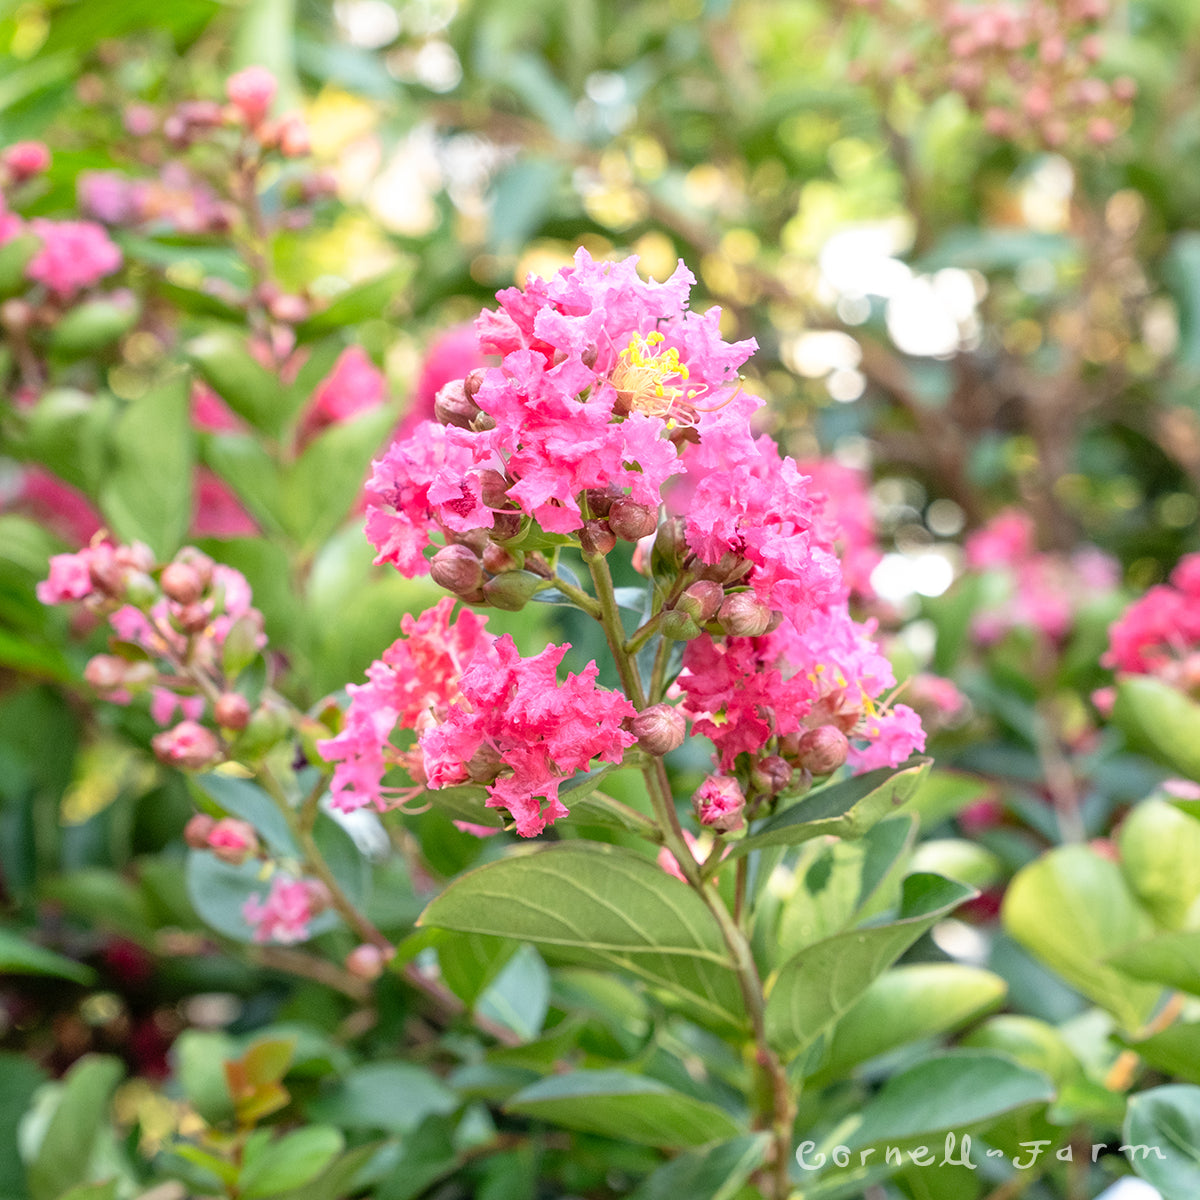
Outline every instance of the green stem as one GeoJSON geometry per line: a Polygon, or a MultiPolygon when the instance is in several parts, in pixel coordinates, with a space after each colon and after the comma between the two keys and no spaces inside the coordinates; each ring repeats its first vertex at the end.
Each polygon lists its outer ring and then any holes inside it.
{"type": "Polygon", "coordinates": [[[635,655],[649,640],[658,629],[662,622],[662,611],[648,620],[634,632],[624,644],[625,652],[630,655],[635,655]]]}
{"type": "Polygon", "coordinates": [[[555,587],[575,603],[578,607],[596,620],[602,620],[602,612],[601,607],[597,600],[581,589],[571,584],[556,574],[550,582],[551,586],[555,587]]]}
{"type": "Polygon", "coordinates": [[[640,712],[646,708],[646,698],[642,683],[635,664],[624,650],[625,635],[621,622],[610,571],[604,555],[585,556],[585,561],[588,565],[596,592],[596,601],[599,611],[595,615],[602,625],[612,655],[628,698],[640,712]]]}

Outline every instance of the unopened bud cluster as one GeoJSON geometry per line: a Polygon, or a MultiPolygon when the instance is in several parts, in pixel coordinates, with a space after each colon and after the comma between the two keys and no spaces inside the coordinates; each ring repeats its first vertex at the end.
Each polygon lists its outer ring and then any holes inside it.
{"type": "Polygon", "coordinates": [[[858,74],[905,79],[921,94],[931,98],[950,90],[958,93],[972,110],[981,115],[987,131],[1000,138],[1033,142],[1054,150],[1076,141],[1098,147],[1110,144],[1129,123],[1129,107],[1137,92],[1135,82],[1126,76],[1108,82],[1093,72],[1103,53],[1101,23],[1109,14],[1109,0],[987,0],[981,3],[962,3],[957,0],[923,0],[926,37],[918,49],[894,51],[896,45],[905,46],[922,27],[914,21],[911,7],[891,0],[857,0],[858,7],[868,11],[891,47],[886,61],[857,63],[858,74]]]}
{"type": "Polygon", "coordinates": [[[98,541],[76,553],[52,557],[49,577],[38,586],[37,595],[45,604],[74,604],[107,621],[110,632],[109,651],[92,657],[84,671],[84,681],[107,700],[124,705],[145,698],[153,718],[166,728],[152,739],[151,747],[161,763],[186,770],[204,770],[231,756],[254,760],[291,731],[291,711],[268,689],[253,698],[237,689],[238,678],[265,648],[262,615],[252,607],[250,589],[243,576],[193,547],[184,547],[169,563],[157,568],[152,551],[140,543],[127,546],[98,541]]]}

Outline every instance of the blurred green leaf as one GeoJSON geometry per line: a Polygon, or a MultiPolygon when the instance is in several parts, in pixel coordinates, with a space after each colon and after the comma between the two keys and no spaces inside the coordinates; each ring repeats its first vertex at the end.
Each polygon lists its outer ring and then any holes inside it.
{"type": "Polygon", "coordinates": [[[548,1011],[550,995],[550,975],[542,958],[532,946],[521,946],[503,966],[480,997],[476,1006],[477,1013],[504,1025],[526,1040],[535,1038],[541,1033],[548,1011]]]}
{"type": "Polygon", "coordinates": [[[275,437],[280,435],[290,415],[286,390],[275,373],[262,366],[251,353],[244,336],[227,329],[217,329],[204,334],[188,343],[185,349],[189,359],[212,389],[235,413],[264,434],[275,437]]]}
{"type": "Polygon", "coordinates": [[[327,1169],[344,1147],[344,1138],[339,1130],[325,1126],[310,1126],[290,1133],[269,1144],[252,1157],[246,1156],[238,1182],[239,1193],[247,1200],[260,1200],[307,1184],[327,1169]]]}
{"type": "Polygon", "coordinates": [[[1181,931],[1165,933],[1128,942],[1113,950],[1106,961],[1125,975],[1138,980],[1149,981],[1200,995],[1200,931],[1181,931]]]}
{"type": "Polygon", "coordinates": [[[1123,1131],[1126,1157],[1137,1174],[1158,1189],[1164,1200],[1193,1200],[1200,1192],[1200,1088],[1189,1085],[1167,1085],[1139,1093],[1130,1099],[1123,1131]]]}
{"type": "Polygon", "coordinates": [[[1174,1024],[1146,1038],[1130,1041],[1126,1043],[1150,1066],[1192,1084],[1200,1084],[1200,1022],[1188,1022],[1174,1024]]]}
{"type": "Polygon", "coordinates": [[[1128,736],[1136,749],[1142,750],[1191,779],[1200,781],[1200,706],[1173,687],[1152,676],[1125,676],[1119,680],[1112,719],[1128,736]]]}
{"type": "Polygon", "coordinates": [[[672,1090],[659,1081],[617,1070],[571,1072],[546,1078],[514,1095],[505,1106],[506,1111],[539,1119],[561,1126],[641,1144],[668,1147],[700,1146],[734,1137],[740,1132],[735,1122],[724,1110],[672,1090]]]}
{"type": "Polygon", "coordinates": [[[1108,1010],[1128,1029],[1137,1029],[1155,1004],[1159,989],[1132,982],[1108,964],[1118,948],[1151,936],[1155,929],[1149,917],[1138,904],[1118,866],[1088,847],[1076,845],[1057,848],[1017,873],[1010,885],[1001,911],[1006,929],[1039,959],[1091,999],[1108,1010]]]}
{"type": "Polygon", "coordinates": [[[734,1200],[751,1173],[763,1164],[770,1138],[763,1132],[734,1138],[700,1154],[681,1154],[647,1178],[630,1200],[679,1200],[682,1196],[692,1200],[734,1200]]]}
{"type": "Polygon", "coordinates": [[[35,1093],[46,1077],[44,1072],[25,1055],[9,1051],[0,1051],[0,1196],[22,1197],[26,1195],[26,1175],[18,1149],[18,1129],[31,1105],[35,1093]]]}
{"type": "Polygon", "coordinates": [[[95,980],[95,972],[79,963],[28,941],[11,930],[0,927],[0,973],[28,974],[52,976],[87,985],[95,980]]]}
{"type": "Polygon", "coordinates": [[[304,343],[370,319],[378,319],[404,291],[412,276],[412,264],[405,263],[381,274],[351,286],[338,294],[327,306],[296,326],[297,340],[304,343]]]}
{"type": "Polygon", "coordinates": [[[112,461],[99,489],[99,504],[114,533],[124,541],[141,540],[147,543],[161,560],[169,557],[183,544],[192,518],[192,469],[194,453],[187,380],[182,374],[159,384],[124,409],[112,432],[112,461]]]}
{"type": "Polygon", "coordinates": [[[299,857],[299,851],[285,818],[275,801],[252,781],[234,776],[217,773],[189,776],[188,783],[191,789],[210,801],[226,814],[248,821],[259,833],[275,853],[282,856],[299,857]]]}
{"type": "Polygon", "coordinates": [[[1122,823],[1118,838],[1121,870],[1139,899],[1160,925],[1173,930],[1196,924],[1200,916],[1200,821],[1162,800],[1150,799],[1136,805],[1122,823]]]}
{"type": "Polygon", "coordinates": [[[324,1090],[308,1104],[309,1118],[338,1126],[356,1129],[375,1129],[404,1134],[413,1132],[428,1115],[454,1113],[460,1102],[455,1092],[429,1071],[411,1064],[396,1062],[370,1064],[355,1069],[336,1084],[324,1090]]]}

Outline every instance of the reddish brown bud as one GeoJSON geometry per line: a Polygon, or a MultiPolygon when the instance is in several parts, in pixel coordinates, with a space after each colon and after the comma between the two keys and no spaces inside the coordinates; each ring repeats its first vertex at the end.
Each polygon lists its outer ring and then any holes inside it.
{"type": "Polygon", "coordinates": [[[244,729],[249,722],[251,715],[251,706],[246,697],[236,692],[225,692],[214,702],[214,715],[218,724],[224,728],[236,731],[244,729]]]}
{"type": "Polygon", "coordinates": [[[191,817],[185,827],[183,835],[185,843],[190,847],[196,849],[206,849],[208,845],[208,838],[217,823],[213,817],[207,814],[199,813],[191,817]]]}
{"type": "MultiPolygon", "coordinates": [[[[201,590],[206,591],[211,584],[214,561],[206,554],[192,546],[186,546],[177,553],[174,560],[175,563],[188,565],[199,574],[201,590]]],[[[149,570],[151,566],[137,563],[138,569],[143,570],[149,570]]],[[[136,551],[138,546],[128,548],[131,552],[136,551]]],[[[122,549],[127,548],[119,548],[117,554],[120,559],[122,549]]],[[[148,553],[147,547],[140,547],[148,553]]],[[[150,565],[154,562],[151,557],[150,565]]]]}
{"type": "Polygon", "coordinates": [[[750,782],[756,790],[767,795],[776,795],[788,786],[792,777],[792,767],[783,757],[772,755],[762,758],[753,764],[750,775],[750,782]]]}
{"type": "Polygon", "coordinates": [[[470,429],[474,420],[479,416],[481,411],[476,403],[465,394],[464,380],[459,379],[447,383],[440,389],[435,398],[434,409],[435,418],[444,425],[470,429]]]}
{"type": "Polygon", "coordinates": [[[474,783],[489,783],[493,782],[504,764],[499,749],[486,742],[480,745],[466,764],[467,775],[474,783]]]}
{"type": "Polygon", "coordinates": [[[431,562],[430,573],[435,583],[451,592],[460,595],[473,591],[481,585],[483,578],[483,565],[474,551],[466,546],[457,544],[444,547],[435,554],[431,562]]]}
{"type": "Polygon", "coordinates": [[[225,818],[216,822],[209,834],[207,843],[208,847],[217,858],[232,865],[240,865],[259,851],[259,841],[254,827],[246,821],[234,818],[225,818]]]}
{"type": "Polygon", "coordinates": [[[506,511],[494,511],[493,526],[491,530],[491,537],[497,541],[502,542],[517,537],[520,532],[524,518],[519,511],[504,510],[506,511]]]}
{"type": "Polygon", "coordinates": [[[493,542],[485,548],[482,558],[484,568],[488,573],[496,575],[524,568],[525,554],[519,550],[510,550],[493,542]]]}
{"type": "Polygon", "coordinates": [[[195,603],[182,606],[179,611],[173,614],[175,622],[183,632],[194,634],[202,633],[209,626],[212,614],[208,605],[203,603],[195,603]]]}
{"type": "Polygon", "coordinates": [[[678,748],[683,742],[686,735],[686,721],[679,709],[666,703],[655,705],[644,710],[631,720],[629,728],[637,739],[640,747],[653,755],[660,756],[678,748]]]}
{"type": "Polygon", "coordinates": [[[468,373],[463,382],[464,393],[469,400],[473,400],[480,389],[485,379],[486,373],[485,369],[477,367],[468,373]]]}
{"type": "Polygon", "coordinates": [[[589,512],[595,517],[602,518],[607,516],[615,500],[619,498],[617,494],[607,489],[586,489],[585,496],[589,512]]]}
{"type": "Polygon", "coordinates": [[[767,605],[756,597],[753,592],[740,592],[727,597],[722,603],[718,613],[718,620],[723,630],[731,636],[746,637],[755,637],[763,635],[768,629],[771,619],[771,611],[767,605]]]}
{"type": "Polygon", "coordinates": [[[724,591],[721,585],[714,581],[702,580],[688,586],[674,606],[678,610],[686,613],[698,623],[703,624],[712,619],[722,605],[724,598],[724,591]]]}
{"type": "Polygon", "coordinates": [[[655,532],[658,519],[657,510],[626,497],[620,497],[612,503],[607,517],[609,526],[618,537],[629,542],[636,542],[641,538],[655,532]]]}
{"type": "Polygon", "coordinates": [[[581,361],[584,366],[590,369],[594,368],[598,358],[598,347],[594,344],[590,344],[581,352],[581,361]]]}
{"type": "Polygon", "coordinates": [[[480,485],[480,495],[482,503],[487,507],[493,509],[501,509],[508,501],[507,491],[512,482],[498,471],[492,468],[485,468],[475,473],[480,485]]]}
{"type": "Polygon", "coordinates": [[[842,731],[833,725],[824,725],[803,734],[797,742],[796,759],[798,764],[808,770],[815,776],[827,775],[836,770],[846,762],[849,746],[848,739],[842,731]]]}
{"type": "Polygon", "coordinates": [[[204,590],[201,575],[192,565],[184,562],[172,562],[163,568],[160,579],[160,585],[165,595],[170,599],[182,605],[190,605],[199,600],[204,590]]]}
{"type": "Polygon", "coordinates": [[[593,557],[598,557],[606,555],[614,549],[617,539],[606,521],[595,519],[588,519],[579,534],[580,544],[584,554],[593,557]]]}
{"type": "Polygon", "coordinates": [[[747,574],[752,568],[752,562],[732,552],[725,552],[715,564],[702,564],[698,572],[701,578],[712,580],[727,585],[736,582],[747,574]]]}

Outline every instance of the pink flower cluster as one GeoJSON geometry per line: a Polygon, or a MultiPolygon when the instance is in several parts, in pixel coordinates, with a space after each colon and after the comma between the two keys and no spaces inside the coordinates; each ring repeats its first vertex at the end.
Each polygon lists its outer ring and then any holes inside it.
{"type": "Polygon", "coordinates": [[[1084,603],[1116,588],[1120,569],[1112,558],[1093,547],[1086,547],[1067,557],[1037,551],[1035,542],[1036,532],[1031,516],[1017,510],[1005,510],[967,539],[965,549],[968,568],[984,573],[988,582],[983,603],[973,618],[972,635],[983,645],[993,644],[1015,629],[1030,629],[1052,642],[1059,642],[1071,632],[1077,612],[1084,603]]]}
{"type": "MultiPolygon", "coordinates": [[[[84,680],[110,702],[129,705],[137,696],[148,696],[151,716],[161,725],[168,725],[179,712],[183,719],[151,740],[154,753],[165,764],[190,770],[202,769],[222,759],[226,749],[218,733],[202,723],[213,697],[211,718],[231,738],[249,726],[253,715],[250,702],[233,688],[236,674],[227,666],[230,639],[243,665],[266,645],[262,615],[252,607],[250,588],[242,574],[187,546],[170,563],[158,569],[151,549],[139,543],[127,546],[95,541],[77,552],[51,557],[48,577],[37,585],[37,597],[46,605],[78,603],[107,620],[113,635],[111,653],[95,655],[85,667],[84,680]]],[[[264,695],[260,710],[269,704],[264,695]]]]}
{"type": "Polygon", "coordinates": [[[113,243],[102,226],[88,221],[55,221],[36,217],[30,224],[31,230],[42,242],[26,269],[27,278],[42,285],[59,300],[71,299],[81,290],[91,287],[120,267],[123,259],[120,249],[113,243]]]}
{"type": "Polygon", "coordinates": [[[254,941],[263,944],[271,943],[285,945],[297,944],[309,939],[311,922],[328,904],[328,892],[319,882],[293,878],[278,870],[272,877],[268,893],[264,897],[250,896],[243,905],[242,914],[253,930],[254,941]]]}
{"type": "Polygon", "coordinates": [[[414,791],[384,787],[382,780],[389,767],[402,764],[419,783],[438,788],[474,782],[488,784],[488,806],[509,811],[521,836],[536,836],[546,824],[568,812],[558,798],[559,785],[596,758],[616,763],[635,738],[621,726],[636,713],[625,698],[595,686],[596,664],[559,682],[556,670],[569,646],[550,646],[534,658],[522,659],[508,636],[495,640],[483,630],[485,621],[466,609],[450,624],[454,601],[448,597],[418,617],[406,616],[401,624],[404,634],[368,671],[367,684],[347,687],[351,700],[341,734],[317,744],[322,755],[337,764],[331,789],[336,806],[347,811],[371,803],[383,811],[414,791]],[[417,732],[416,747],[401,751],[390,740],[397,729],[417,732]]]}
{"type": "Polygon", "coordinates": [[[1128,608],[1109,629],[1110,647],[1103,661],[1106,666],[1123,673],[1156,675],[1187,692],[1200,691],[1200,554],[1191,554],[1180,560],[1167,583],[1152,587],[1128,608]]]}
{"type": "MultiPolygon", "coordinates": [[[[515,607],[554,570],[520,548],[527,531],[566,536],[590,558],[606,555],[620,539],[640,542],[635,561],[667,598],[657,618],[663,635],[687,641],[678,712],[717,746],[721,771],[697,803],[698,819],[728,831],[740,823],[745,781],[759,797],[790,787],[794,771],[827,774],[848,759],[858,768],[900,763],[925,742],[914,711],[885,701],[895,677],[871,640],[873,626],[853,622],[837,549],[852,557],[854,588],[866,594],[876,553],[866,492],[859,477],[822,467],[819,487],[767,437],[754,438],[749,419],[762,402],[742,392],[735,373],[754,345],[722,341],[716,309],[699,316],[686,307],[692,278],[682,264],[663,285],[640,280],[634,260],[601,264],[582,251],[551,281],[530,277],[524,290],[509,289],[476,321],[480,350],[500,356],[500,364],[442,387],[434,415],[377,460],[369,486],[367,533],[384,561],[410,576],[432,571],[436,581],[470,602],[515,607]],[[688,500],[680,516],[659,524],[663,486],[674,480],[688,500]]],[[[564,811],[556,798],[560,782],[595,758],[615,762],[635,739],[647,753],[667,753],[679,740],[650,737],[651,708],[637,715],[625,698],[595,689],[595,665],[559,684],[555,675],[566,646],[523,661],[507,638],[493,644],[471,626],[471,660],[451,678],[436,673],[420,714],[395,694],[410,687],[411,653],[398,643],[352,694],[345,730],[321,749],[339,764],[334,787],[342,804],[386,803],[379,782],[389,763],[406,763],[418,784],[488,783],[490,805],[508,809],[522,835],[533,835],[564,811]],[[417,731],[417,751],[400,751],[388,740],[396,726],[417,731]]],[[[444,608],[436,635],[448,636],[444,608]]]]}

